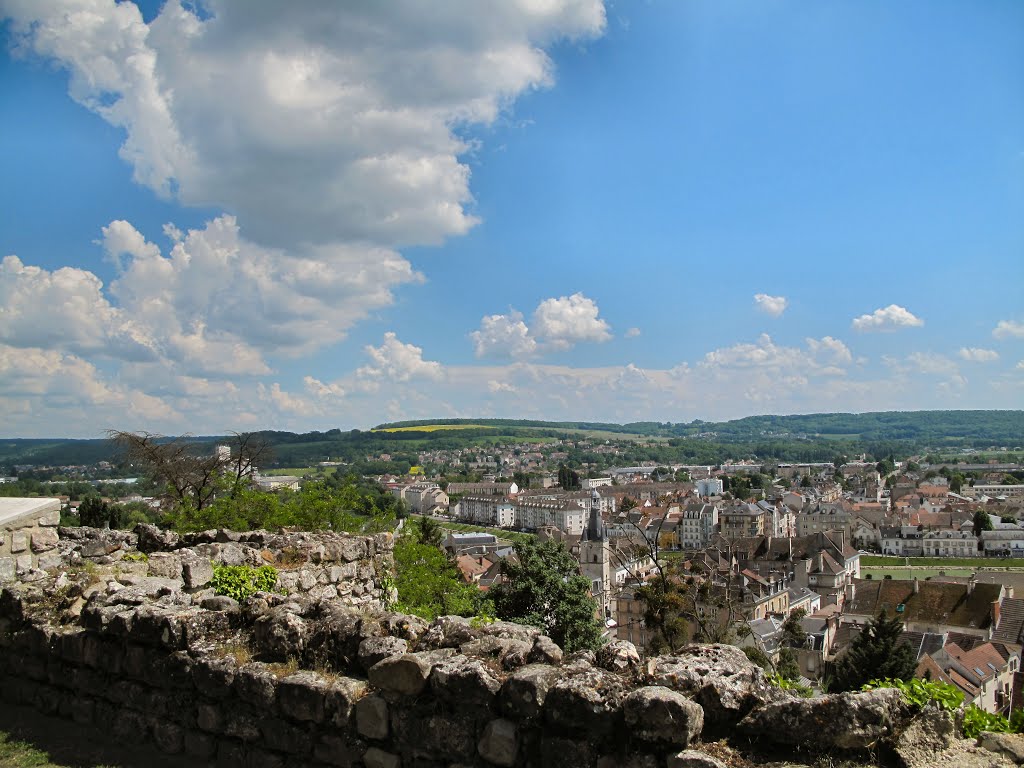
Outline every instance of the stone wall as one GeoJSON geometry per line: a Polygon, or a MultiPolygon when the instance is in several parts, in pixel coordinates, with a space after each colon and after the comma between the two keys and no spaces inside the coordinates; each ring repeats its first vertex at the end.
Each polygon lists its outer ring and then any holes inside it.
{"type": "Polygon", "coordinates": [[[45,570],[60,565],[60,556],[57,550],[58,540],[57,527],[60,521],[60,503],[58,499],[40,499],[0,498],[0,583],[13,581],[17,579],[42,579],[45,570]]]}
{"type": "Polygon", "coordinates": [[[721,768],[714,755],[743,744],[763,750],[857,751],[895,742],[913,719],[896,690],[800,699],[768,684],[762,671],[734,647],[692,645],[677,655],[642,660],[629,642],[569,656],[535,628],[446,617],[431,622],[383,609],[379,572],[390,563],[391,537],[215,532],[180,538],[142,526],[133,534],[62,528],[64,565],[31,582],[18,582],[0,589],[0,687],[6,699],[102,729],[118,742],[143,742],[192,762],[273,768],[293,765],[429,768],[444,766],[533,766],[721,768]],[[290,594],[260,593],[241,603],[209,595],[202,564],[215,560],[291,565],[290,594]],[[331,571],[355,564],[355,583],[331,571]],[[732,748],[715,741],[727,736],[732,748]]]}

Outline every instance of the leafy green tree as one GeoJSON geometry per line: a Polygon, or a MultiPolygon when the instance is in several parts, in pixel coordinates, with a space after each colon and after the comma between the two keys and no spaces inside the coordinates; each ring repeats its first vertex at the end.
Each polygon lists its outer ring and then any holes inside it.
{"type": "Polygon", "coordinates": [[[973,520],[973,531],[975,536],[980,537],[983,531],[993,531],[994,525],[989,514],[984,510],[979,510],[974,513],[973,520]]]}
{"type": "Polygon", "coordinates": [[[858,690],[870,680],[884,678],[906,680],[913,678],[916,666],[916,654],[909,644],[901,641],[902,623],[898,618],[888,619],[884,610],[875,618],[870,620],[860,634],[854,639],[846,653],[839,658],[835,665],[830,690],[837,692],[858,690]]]}
{"type": "Polygon", "coordinates": [[[428,620],[444,615],[472,616],[480,612],[482,599],[481,594],[475,586],[466,583],[455,566],[442,551],[433,545],[420,543],[418,535],[407,533],[396,540],[394,554],[398,599],[396,610],[417,615],[428,620]]]}
{"type": "Polygon", "coordinates": [[[98,528],[105,528],[110,526],[110,507],[108,503],[103,501],[97,496],[89,496],[80,504],[78,512],[81,524],[83,526],[98,528]]]}
{"type": "Polygon", "coordinates": [[[490,590],[496,616],[501,619],[538,627],[567,652],[583,649],[596,649],[601,645],[602,625],[597,619],[597,605],[590,593],[590,582],[580,574],[577,560],[561,542],[551,541],[540,543],[531,541],[515,543],[518,562],[506,558],[502,565],[503,581],[490,590]]]}
{"type": "Polygon", "coordinates": [[[439,548],[444,538],[444,530],[437,521],[430,517],[420,517],[416,526],[418,543],[439,548]]]}
{"type": "Polygon", "coordinates": [[[560,464],[558,471],[558,480],[559,486],[565,490],[575,490],[581,487],[580,477],[578,473],[570,469],[564,464],[560,464]]]}

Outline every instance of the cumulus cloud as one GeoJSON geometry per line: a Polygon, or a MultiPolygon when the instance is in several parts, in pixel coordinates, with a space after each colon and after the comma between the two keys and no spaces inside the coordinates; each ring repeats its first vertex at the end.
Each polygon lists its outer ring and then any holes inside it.
{"type": "Polygon", "coordinates": [[[468,168],[458,157],[468,149],[454,129],[469,123],[489,124],[518,94],[553,83],[552,62],[542,48],[558,40],[594,37],[604,31],[605,13],[600,0],[553,0],[549,2],[495,2],[470,14],[459,4],[305,2],[300,8],[270,5],[254,9],[247,0],[210,0],[201,16],[190,3],[169,0],[148,25],[134,4],[112,0],[10,1],[5,4],[17,51],[53,60],[70,72],[69,93],[74,99],[126,133],[121,152],[139,182],[192,206],[222,206],[236,213],[256,242],[277,247],[361,241],[389,245],[433,242],[466,232],[474,223],[468,168]]]}
{"type": "Polygon", "coordinates": [[[959,357],[970,362],[992,362],[999,359],[999,355],[997,351],[981,348],[976,348],[962,347],[959,351],[959,357]]]}
{"type": "Polygon", "coordinates": [[[406,260],[390,249],[336,245],[290,252],[259,246],[243,238],[235,217],[221,216],[179,237],[166,257],[127,221],[115,221],[103,229],[102,248],[121,266],[117,277],[107,289],[96,275],[86,270],[63,268],[52,272],[24,264],[12,255],[0,263],[0,340],[16,346],[57,349],[79,354],[99,354],[122,361],[165,360],[178,364],[186,374],[263,375],[271,371],[266,355],[296,356],[343,339],[350,328],[372,311],[392,303],[392,286],[422,279],[406,260]]]}
{"type": "Polygon", "coordinates": [[[759,293],[754,296],[755,307],[761,311],[773,317],[780,317],[784,312],[788,305],[788,301],[786,297],[780,296],[773,296],[763,293],[759,293]]]}
{"type": "Polygon", "coordinates": [[[604,342],[612,339],[608,323],[599,317],[599,310],[596,303],[581,293],[576,293],[572,295],[546,299],[539,304],[533,315],[533,331],[536,336],[556,349],[567,349],[579,342],[604,342]]]}
{"type": "MultiPolygon", "coordinates": [[[[278,358],[302,355],[338,341],[368,313],[391,304],[396,287],[421,279],[396,249],[407,245],[432,244],[466,233],[477,221],[470,184],[466,127],[490,124],[523,93],[553,85],[554,69],[545,47],[599,36],[605,28],[602,0],[494,2],[469,14],[460,4],[304,2],[301,7],[257,5],[241,0],[210,0],[201,4],[168,0],[147,24],[135,3],[109,0],[3,0],[0,19],[16,56],[40,58],[67,71],[69,96],[124,133],[120,153],[137,182],[182,205],[231,211],[186,234],[170,223],[163,230],[174,246],[164,254],[128,221],[110,221],[101,241],[118,274],[107,286],[86,269],[38,270],[13,260],[4,265],[0,340],[13,346],[177,367],[186,376],[267,376],[278,358]]],[[[256,420],[262,407],[293,407],[272,385],[238,415],[256,420]]]]}
{"type": "Polygon", "coordinates": [[[865,332],[878,331],[891,331],[906,327],[919,327],[924,325],[924,321],[917,317],[905,308],[891,303],[888,307],[876,309],[873,313],[861,315],[852,321],[852,327],[856,330],[865,332]]]}
{"type": "Polygon", "coordinates": [[[415,378],[421,378],[437,380],[443,378],[443,368],[439,362],[423,360],[421,347],[401,342],[394,332],[387,332],[381,347],[366,346],[365,351],[371,360],[370,364],[359,368],[356,373],[357,377],[371,381],[378,382],[384,379],[396,382],[406,382],[415,378]]]}
{"type": "Polygon", "coordinates": [[[1015,338],[1024,338],[1024,323],[1008,320],[1001,320],[993,330],[991,335],[995,338],[1001,340],[1015,338]]]}
{"type": "Polygon", "coordinates": [[[955,361],[943,355],[933,353],[915,352],[907,356],[906,360],[917,372],[935,375],[959,375],[959,369],[955,361]]]}
{"type": "Polygon", "coordinates": [[[820,355],[828,358],[830,362],[839,365],[843,365],[852,363],[852,355],[847,345],[843,342],[830,336],[826,336],[819,340],[811,338],[804,339],[812,355],[820,355]]]}
{"type": "Polygon", "coordinates": [[[500,314],[485,316],[481,321],[480,328],[470,334],[477,357],[505,357],[513,359],[522,359],[530,357],[537,352],[537,342],[531,335],[521,313],[513,310],[507,315],[500,314]]]}
{"type": "MultiPolygon", "coordinates": [[[[581,342],[604,342],[612,338],[607,322],[600,318],[597,304],[582,294],[578,293],[569,296],[545,299],[538,305],[528,327],[521,313],[514,309],[507,313],[482,317],[480,328],[469,334],[477,357],[509,358],[515,360],[526,360],[542,352],[564,351],[581,342]]],[[[639,335],[638,328],[635,334],[627,332],[626,336],[639,335]]]]}
{"type": "Polygon", "coordinates": [[[636,327],[630,327],[624,334],[624,338],[635,338],[641,336],[641,330],[636,327]]]}

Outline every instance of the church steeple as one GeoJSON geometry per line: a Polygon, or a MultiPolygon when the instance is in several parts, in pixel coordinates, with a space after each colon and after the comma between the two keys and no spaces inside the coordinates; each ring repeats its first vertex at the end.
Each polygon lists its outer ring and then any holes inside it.
{"type": "Polygon", "coordinates": [[[602,517],[599,505],[600,497],[595,488],[592,494],[592,502],[588,524],[584,532],[584,540],[595,542],[604,542],[605,536],[602,517]]]}

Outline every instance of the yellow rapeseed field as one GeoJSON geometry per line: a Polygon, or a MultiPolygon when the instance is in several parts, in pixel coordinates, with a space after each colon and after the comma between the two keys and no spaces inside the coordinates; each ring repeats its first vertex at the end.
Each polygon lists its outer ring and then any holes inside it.
{"type": "Polygon", "coordinates": [[[470,424],[446,425],[437,424],[437,425],[412,426],[371,430],[374,432],[405,432],[414,431],[427,432],[453,430],[475,429],[488,428],[486,425],[470,424]]]}

